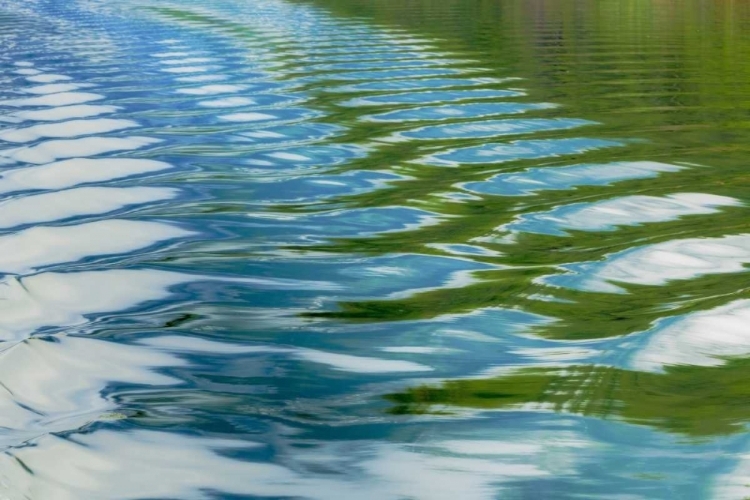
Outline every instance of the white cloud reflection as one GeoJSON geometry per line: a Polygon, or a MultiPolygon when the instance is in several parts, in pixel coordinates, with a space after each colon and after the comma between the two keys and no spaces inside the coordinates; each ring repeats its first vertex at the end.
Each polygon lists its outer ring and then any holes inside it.
{"type": "Polygon", "coordinates": [[[187,236],[194,233],[169,224],[150,222],[110,219],[75,225],[56,227],[38,226],[0,237],[0,273],[23,274],[45,265],[69,262],[75,262],[87,257],[130,252],[147,247],[166,240],[187,236]]]}
{"type": "Polygon", "coordinates": [[[745,271],[745,263],[750,262],[750,235],[742,234],[713,238],[695,238],[669,241],[627,250],[610,255],[603,261],[563,266],[569,273],[544,278],[548,283],[591,291],[617,293],[623,289],[615,284],[618,282],[646,285],[663,285],[672,280],[685,280],[712,274],[736,273],[745,271]]]}
{"type": "Polygon", "coordinates": [[[168,200],[177,196],[178,191],[170,188],[144,187],[117,188],[111,187],[95,187],[83,187],[13,198],[0,203],[0,228],[8,228],[28,224],[33,224],[68,219],[68,218],[107,213],[133,205],[168,200]]]}
{"type": "Polygon", "coordinates": [[[312,442],[278,456],[279,464],[232,459],[221,453],[225,450],[250,450],[264,445],[256,442],[197,437],[157,431],[127,431],[100,430],[67,438],[44,436],[30,446],[14,450],[0,457],[0,471],[6,484],[13,484],[13,490],[8,498],[54,498],[58,500],[127,500],[161,498],[200,500],[210,498],[210,491],[249,496],[295,498],[314,500],[374,500],[407,498],[413,500],[489,500],[497,498],[505,483],[540,479],[571,473],[588,442],[575,437],[568,439],[565,431],[553,436],[529,435],[524,442],[451,440],[412,444],[363,441],[312,442]]]}
{"type": "Polygon", "coordinates": [[[118,179],[134,175],[155,172],[171,168],[170,164],[158,161],[142,159],[112,158],[103,159],[75,158],[42,165],[11,169],[0,172],[0,193],[6,193],[25,190],[48,190],[63,189],[86,183],[100,182],[118,179]]]}
{"type": "Polygon", "coordinates": [[[702,366],[718,366],[724,364],[728,358],[750,355],[750,331],[747,326],[750,322],[750,300],[737,300],[721,307],[682,316],[654,329],[649,335],[649,339],[632,358],[631,363],[634,369],[642,371],[661,371],[667,366],[681,365],[702,366]]]}
{"type": "Polygon", "coordinates": [[[0,445],[16,445],[24,440],[45,433],[76,429],[118,407],[109,399],[102,393],[111,383],[121,383],[158,386],[179,384],[180,380],[156,372],[155,369],[183,365],[184,361],[164,353],[121,343],[86,338],[61,336],[53,340],[31,339],[4,348],[0,355],[0,379],[4,388],[0,392],[0,425],[4,430],[0,439],[0,445]]]}
{"type": "Polygon", "coordinates": [[[415,362],[341,354],[306,348],[271,346],[252,346],[232,344],[211,341],[194,337],[178,336],[162,336],[144,340],[142,344],[174,352],[189,352],[207,354],[285,354],[295,359],[327,366],[335,370],[353,373],[365,373],[370,374],[404,372],[419,372],[432,371],[430,367],[415,362]]]}
{"type": "Polygon", "coordinates": [[[160,142],[160,140],[147,137],[129,136],[131,137],[89,137],[65,140],[50,140],[31,147],[23,147],[0,150],[0,161],[4,158],[6,162],[10,161],[37,164],[42,164],[61,159],[92,156],[113,152],[137,149],[160,142]]]}
{"type": "Polygon", "coordinates": [[[69,326],[84,323],[85,315],[124,310],[145,302],[167,298],[170,294],[169,287],[194,280],[193,276],[172,272],[149,270],[123,270],[90,271],[71,273],[43,273],[22,278],[9,276],[0,281],[0,340],[16,340],[25,338],[40,328],[69,326]]]}

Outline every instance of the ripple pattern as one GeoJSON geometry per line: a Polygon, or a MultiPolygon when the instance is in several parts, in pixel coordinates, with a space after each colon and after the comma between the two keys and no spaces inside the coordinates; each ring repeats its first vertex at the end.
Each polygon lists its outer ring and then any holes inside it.
{"type": "MultiPolygon", "coordinates": [[[[413,499],[602,498],[616,491],[624,498],[744,498],[747,494],[748,355],[746,267],[750,259],[742,169],[720,169],[692,142],[673,155],[658,150],[671,142],[645,117],[640,127],[623,128],[621,119],[662,109],[617,106],[602,114],[569,103],[623,100],[627,78],[650,81],[638,67],[608,84],[608,92],[572,98],[554,88],[577,88],[556,65],[569,64],[546,20],[538,19],[536,55],[553,76],[507,67],[480,51],[407,26],[414,4],[383,8],[406,17],[389,23],[342,13],[332,1],[281,0],[197,2],[0,0],[0,447],[0,497],[9,499],[408,498],[413,499]]],[[[587,52],[589,76],[618,73],[600,57],[605,49],[638,63],[629,47],[601,42],[587,52]]],[[[699,123],[662,125],[688,143],[699,123]]]]}

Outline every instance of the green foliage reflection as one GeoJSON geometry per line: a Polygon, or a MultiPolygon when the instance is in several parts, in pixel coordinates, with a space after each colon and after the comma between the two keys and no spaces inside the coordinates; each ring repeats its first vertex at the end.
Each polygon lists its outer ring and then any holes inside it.
{"type": "Polygon", "coordinates": [[[669,368],[665,373],[647,373],[600,366],[582,365],[559,368],[527,368],[507,376],[488,379],[469,379],[448,381],[439,386],[420,386],[386,397],[395,404],[390,411],[396,414],[417,414],[438,411],[444,412],[446,406],[482,409],[512,409],[531,404],[538,404],[556,411],[603,418],[621,419],[632,423],[652,426],[666,431],[699,437],[736,433],[744,431],[744,425],[750,418],[750,360],[734,360],[721,367],[678,366],[669,368]]]}

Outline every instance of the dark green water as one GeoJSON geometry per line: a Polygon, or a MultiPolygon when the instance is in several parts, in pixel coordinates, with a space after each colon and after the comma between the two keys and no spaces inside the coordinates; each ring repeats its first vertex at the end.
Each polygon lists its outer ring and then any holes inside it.
{"type": "Polygon", "coordinates": [[[748,200],[750,134],[750,4],[738,1],[330,0],[100,1],[0,0],[0,385],[0,497],[15,500],[266,498],[439,500],[444,499],[742,499],[750,496],[750,318],[748,200]]]}

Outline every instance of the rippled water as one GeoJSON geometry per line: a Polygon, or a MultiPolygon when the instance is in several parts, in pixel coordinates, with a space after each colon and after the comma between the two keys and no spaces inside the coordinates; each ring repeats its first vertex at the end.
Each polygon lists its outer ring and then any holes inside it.
{"type": "Polygon", "coordinates": [[[470,500],[502,498],[741,499],[750,496],[750,329],[750,291],[747,284],[750,238],[747,220],[750,7],[740,2],[490,0],[233,0],[150,2],[139,0],[0,0],[0,464],[0,498],[42,500],[252,498],[470,500]]]}

